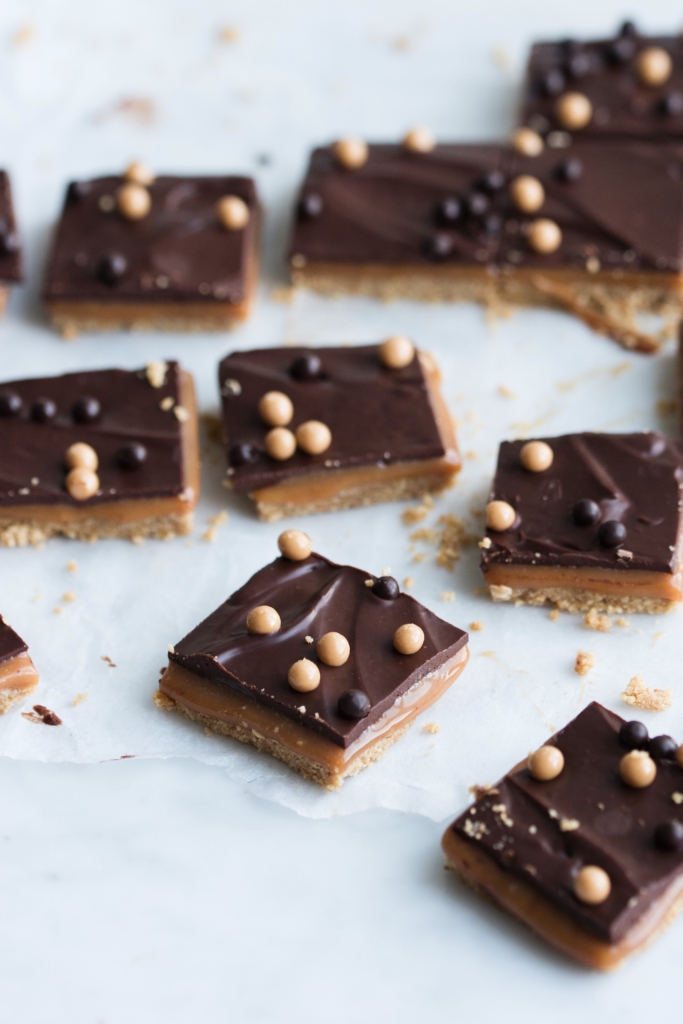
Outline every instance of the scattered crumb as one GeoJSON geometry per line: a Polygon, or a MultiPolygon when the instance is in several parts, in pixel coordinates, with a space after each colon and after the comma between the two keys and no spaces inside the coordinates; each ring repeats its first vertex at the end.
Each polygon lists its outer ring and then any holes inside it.
{"type": "Polygon", "coordinates": [[[74,574],[78,572],[78,566],[76,561],[72,560],[68,562],[66,567],[68,572],[74,574]]]}
{"type": "Polygon", "coordinates": [[[562,832],[566,832],[573,831],[577,830],[580,826],[580,822],[575,819],[561,818],[560,820],[559,827],[562,832]]]}
{"type": "Polygon", "coordinates": [[[661,631],[663,632],[658,632],[653,634],[652,637],[652,645],[654,646],[665,634],[665,632],[661,631]]]}
{"type": "Polygon", "coordinates": [[[64,610],[62,607],[58,606],[53,609],[53,613],[57,615],[62,614],[64,610]]]}
{"type": "Polygon", "coordinates": [[[465,458],[472,461],[476,461],[479,457],[478,453],[474,450],[467,450],[465,453],[465,458]]]}
{"type": "Polygon", "coordinates": [[[381,575],[384,576],[390,576],[391,574],[391,567],[386,567],[382,569],[381,575]]]}
{"type": "Polygon", "coordinates": [[[202,535],[202,540],[210,542],[214,542],[217,536],[218,528],[228,521],[228,513],[224,510],[216,515],[208,518],[209,527],[207,529],[202,535]]]}
{"type": "Polygon", "coordinates": [[[188,421],[190,417],[188,410],[184,407],[180,405],[176,405],[173,410],[174,414],[176,418],[179,422],[184,423],[188,421]]]}
{"type": "Polygon", "coordinates": [[[208,737],[210,737],[214,736],[214,735],[213,731],[209,728],[205,726],[204,731],[204,735],[208,737]]]}
{"type": "Polygon", "coordinates": [[[313,644],[314,643],[314,639],[312,636],[308,635],[305,638],[305,642],[309,644],[313,644]]]}
{"type": "Polygon", "coordinates": [[[441,591],[440,596],[441,600],[445,602],[451,602],[455,600],[456,596],[455,591],[449,589],[441,591]]]}
{"type": "Polygon", "coordinates": [[[410,49],[413,45],[410,37],[406,35],[401,35],[394,38],[391,44],[394,49],[401,52],[404,52],[410,49]]]}
{"type": "Polygon", "coordinates": [[[287,286],[276,286],[271,289],[270,294],[270,300],[284,304],[290,304],[292,301],[294,293],[294,288],[287,286]]]}
{"type": "Polygon", "coordinates": [[[365,581],[365,585],[367,588],[371,588],[374,584],[374,580],[370,579],[366,579],[365,581]]]}
{"type": "Polygon", "coordinates": [[[584,625],[588,628],[601,632],[606,632],[612,627],[612,620],[606,615],[599,613],[593,608],[584,616],[584,625]]]}
{"type": "Polygon", "coordinates": [[[170,644],[168,646],[168,653],[172,654],[175,653],[174,645],[170,644]]]}
{"type": "Polygon", "coordinates": [[[468,792],[477,800],[489,795],[498,795],[499,791],[497,788],[487,784],[481,785],[475,784],[468,788],[468,792]]]}
{"type": "Polygon", "coordinates": [[[423,520],[430,512],[434,506],[433,498],[429,494],[425,494],[422,499],[421,504],[404,509],[401,515],[402,520],[405,525],[409,525],[423,520]]]}
{"type": "Polygon", "coordinates": [[[499,395],[505,398],[512,399],[516,398],[516,393],[504,385],[499,385],[497,389],[499,395]]]}
{"type": "Polygon", "coordinates": [[[114,103],[107,106],[93,117],[95,123],[104,123],[114,116],[119,115],[126,117],[142,126],[149,126],[154,120],[156,111],[154,102],[149,97],[124,97],[114,103]]]}
{"type": "Polygon", "coordinates": [[[481,631],[485,628],[483,623],[479,621],[474,621],[469,624],[469,629],[472,631],[481,631]]]}
{"type": "Polygon", "coordinates": [[[201,419],[208,437],[211,441],[222,444],[222,420],[217,414],[211,413],[202,413],[201,419]]]}
{"type": "Polygon", "coordinates": [[[297,708],[297,709],[301,714],[305,714],[306,712],[306,706],[302,705],[297,708]]]}
{"type": "Polygon", "coordinates": [[[36,589],[35,594],[33,599],[36,603],[40,601],[41,600],[41,596],[40,591],[36,589]]]}
{"type": "Polygon", "coordinates": [[[559,620],[560,616],[560,611],[556,608],[549,611],[549,619],[554,622],[559,620]]]}
{"type": "Polygon", "coordinates": [[[442,730],[439,724],[435,722],[429,722],[424,725],[422,732],[433,734],[437,734],[442,730]]]}
{"type": "Polygon", "coordinates": [[[683,804],[683,793],[679,792],[673,792],[671,798],[673,802],[678,805],[683,804]]]}
{"type": "Polygon", "coordinates": [[[440,532],[436,562],[440,566],[452,571],[460,556],[460,548],[474,543],[476,538],[467,534],[463,520],[452,513],[448,513],[439,517],[438,524],[443,528],[440,532]]]}
{"type": "Polygon", "coordinates": [[[72,701],[72,706],[76,706],[79,704],[88,700],[89,696],[88,692],[84,692],[76,694],[72,701]]]}
{"type": "Polygon", "coordinates": [[[497,46],[491,52],[491,58],[496,68],[503,72],[509,71],[511,67],[511,59],[507,50],[501,46],[497,46]]]}
{"type": "Polygon", "coordinates": [[[32,722],[41,723],[52,726],[57,726],[62,724],[62,720],[52,711],[41,705],[35,705],[32,712],[22,712],[22,717],[32,722]]]}
{"type": "Polygon", "coordinates": [[[618,618],[613,622],[617,627],[624,628],[628,628],[630,624],[629,621],[623,618],[618,618]]]}
{"type": "Polygon", "coordinates": [[[491,537],[485,536],[478,542],[478,546],[483,549],[489,549],[492,545],[491,537]]]}
{"type": "Polygon", "coordinates": [[[674,415],[677,409],[677,404],[676,400],[658,400],[655,407],[657,415],[664,417],[674,415]]]}
{"type": "Polygon", "coordinates": [[[168,396],[161,400],[160,404],[160,408],[164,411],[168,411],[172,408],[174,404],[174,400],[172,396],[168,396]]]}
{"type": "Polygon", "coordinates": [[[490,651],[480,652],[479,651],[479,656],[486,657],[494,659],[496,659],[497,655],[496,657],[495,651],[491,650],[490,651]]]}
{"type": "Polygon", "coordinates": [[[403,587],[407,590],[412,589],[414,585],[414,579],[410,576],[406,576],[403,581],[403,587]]]}
{"type": "Polygon", "coordinates": [[[145,542],[145,537],[141,535],[135,535],[131,537],[131,541],[134,545],[139,546],[143,545],[145,542]]]}
{"type": "Polygon", "coordinates": [[[238,42],[241,34],[239,30],[233,26],[223,26],[217,30],[217,37],[220,43],[233,44],[238,42]]]}
{"type": "Polygon", "coordinates": [[[76,597],[75,593],[71,591],[66,591],[62,597],[62,601],[68,603],[72,603],[76,601],[76,597]]]}
{"type": "Polygon", "coordinates": [[[576,656],[574,669],[575,673],[584,676],[588,674],[590,670],[594,668],[595,664],[595,659],[593,654],[588,652],[579,651],[576,656]]]}
{"type": "Polygon", "coordinates": [[[32,25],[26,24],[19,27],[14,33],[11,38],[11,45],[15,47],[25,46],[33,41],[35,34],[35,30],[32,25]]]}
{"type": "Polygon", "coordinates": [[[146,369],[146,376],[148,381],[153,388],[159,388],[163,387],[166,381],[166,377],[168,370],[168,365],[165,361],[155,360],[147,364],[146,369]]]}
{"type": "Polygon", "coordinates": [[[116,665],[109,656],[101,656],[101,660],[102,660],[110,666],[108,667],[116,667],[116,665]]]}
{"type": "Polygon", "coordinates": [[[630,681],[625,691],[621,692],[621,699],[629,705],[644,710],[662,711],[672,706],[672,689],[651,689],[647,687],[641,674],[637,674],[630,681]]]}

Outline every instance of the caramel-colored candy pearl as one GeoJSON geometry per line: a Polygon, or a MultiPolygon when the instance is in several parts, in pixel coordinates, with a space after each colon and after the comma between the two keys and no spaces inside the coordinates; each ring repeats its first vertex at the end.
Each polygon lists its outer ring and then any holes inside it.
{"type": "Polygon", "coordinates": [[[499,500],[495,500],[488,503],[486,507],[486,526],[491,529],[497,532],[502,532],[509,529],[515,521],[516,517],[516,513],[513,507],[509,503],[499,500]]]}
{"type": "Polygon", "coordinates": [[[530,245],[532,249],[541,254],[549,254],[556,251],[560,246],[562,239],[562,234],[560,228],[554,221],[544,218],[539,218],[532,222],[529,232],[528,239],[530,245]]]}
{"type": "Polygon", "coordinates": [[[510,186],[510,195],[517,209],[526,213],[533,213],[539,210],[545,201],[545,192],[540,180],[530,175],[520,175],[513,180],[510,186]]]}
{"type": "Polygon", "coordinates": [[[285,426],[291,421],[294,411],[293,405],[288,396],[281,392],[271,391],[264,394],[258,402],[258,413],[263,422],[272,427],[285,426]]]}
{"type": "Polygon", "coordinates": [[[570,92],[560,96],[555,105],[555,114],[562,127],[568,130],[579,130],[583,128],[590,122],[593,112],[592,104],[586,95],[578,92],[570,92]]]}
{"type": "Polygon", "coordinates": [[[248,223],[250,216],[248,205],[240,197],[233,195],[229,195],[221,198],[216,205],[216,212],[219,220],[223,227],[230,231],[235,231],[243,229],[248,223]]]}
{"type": "Polygon", "coordinates": [[[433,134],[429,129],[422,127],[416,127],[407,133],[403,140],[403,145],[406,150],[416,153],[426,153],[430,152],[435,148],[436,142],[433,134]]]}
{"type": "Polygon", "coordinates": [[[318,641],[317,648],[317,652],[318,656],[323,663],[332,667],[338,667],[346,663],[350,654],[350,646],[348,640],[341,634],[337,632],[328,632],[318,641]]]}
{"type": "Polygon", "coordinates": [[[283,557],[293,561],[300,561],[304,560],[310,556],[312,549],[312,544],[308,535],[301,531],[292,529],[282,532],[278,538],[278,547],[283,557]]]}
{"type": "Polygon", "coordinates": [[[313,691],[320,685],[320,671],[315,663],[309,660],[304,658],[292,664],[288,672],[288,682],[291,688],[298,692],[304,693],[313,691]]]}
{"type": "Polygon", "coordinates": [[[265,445],[267,453],[270,457],[279,461],[283,461],[291,458],[296,449],[296,439],[292,431],[284,427],[276,427],[268,432],[265,438],[265,445]]]}
{"type": "Polygon", "coordinates": [[[619,773],[623,782],[633,788],[644,788],[650,785],[655,779],[657,772],[656,764],[646,751],[638,750],[632,750],[621,758],[619,765],[619,773]]]}
{"type": "Polygon", "coordinates": [[[672,71],[672,61],[670,55],[660,47],[653,46],[645,49],[639,54],[636,63],[636,70],[641,83],[650,87],[656,87],[662,85],[670,78],[672,71]]]}
{"type": "Polygon", "coordinates": [[[78,466],[70,470],[66,477],[66,488],[71,497],[77,500],[85,500],[95,495],[98,491],[100,486],[100,482],[96,473],[91,469],[84,466],[78,466]]]}
{"type": "Polygon", "coordinates": [[[552,448],[546,442],[540,441],[530,441],[523,445],[520,451],[520,462],[525,469],[531,472],[542,472],[548,469],[553,463],[554,455],[552,448]]]}
{"type": "Polygon", "coordinates": [[[99,459],[96,452],[89,444],[79,442],[73,444],[66,450],[65,457],[65,464],[67,469],[71,470],[78,467],[86,468],[93,471],[97,471],[99,459]]]}
{"type": "Polygon", "coordinates": [[[413,623],[408,623],[400,626],[394,633],[393,642],[395,649],[400,653],[406,655],[414,654],[422,648],[425,639],[423,630],[417,625],[413,623]]]}
{"type": "Polygon", "coordinates": [[[151,208],[151,197],[146,188],[136,183],[128,183],[118,189],[116,196],[118,210],[123,217],[129,220],[136,220],[144,218],[149,212],[151,208]]]}
{"type": "Polygon", "coordinates": [[[310,420],[300,425],[296,430],[296,442],[301,449],[306,453],[312,455],[320,454],[327,450],[331,444],[332,436],[330,430],[324,423],[314,420],[310,420]]]}
{"type": "Polygon", "coordinates": [[[133,162],[128,167],[124,173],[124,177],[126,181],[143,186],[149,186],[154,182],[155,176],[151,169],[141,162],[133,162]]]}
{"type": "Polygon", "coordinates": [[[387,339],[380,345],[379,352],[379,356],[383,365],[391,369],[400,369],[406,367],[413,361],[415,354],[415,348],[412,342],[406,336],[396,335],[387,339]]]}
{"type": "Polygon", "coordinates": [[[247,629],[249,633],[259,635],[267,635],[275,632],[281,628],[281,620],[277,611],[273,608],[269,606],[263,605],[251,609],[247,616],[246,623],[247,629]]]}
{"type": "Polygon", "coordinates": [[[368,146],[362,139],[356,138],[346,138],[336,141],[333,145],[333,153],[338,162],[343,166],[349,169],[355,169],[359,168],[365,164],[368,158],[368,146]]]}
{"type": "Polygon", "coordinates": [[[573,885],[574,893],[578,900],[587,905],[599,905],[607,899],[611,891],[611,881],[609,875],[600,867],[593,865],[586,865],[579,871],[574,879],[573,885]]]}
{"type": "Polygon", "coordinates": [[[538,781],[549,781],[558,777],[564,768],[564,757],[562,753],[556,746],[545,745],[529,755],[527,765],[531,776],[538,781]]]}
{"type": "Polygon", "coordinates": [[[520,127],[514,134],[512,138],[512,146],[517,152],[530,157],[534,157],[540,155],[544,148],[544,143],[542,138],[538,133],[527,127],[520,127]]]}

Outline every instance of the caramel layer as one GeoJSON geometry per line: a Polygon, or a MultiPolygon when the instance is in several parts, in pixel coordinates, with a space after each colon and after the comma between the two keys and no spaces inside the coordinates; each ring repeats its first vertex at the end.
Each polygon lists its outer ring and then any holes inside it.
{"type": "Polygon", "coordinates": [[[669,574],[635,569],[614,570],[588,567],[565,567],[494,564],[488,566],[484,574],[487,585],[507,586],[513,590],[534,588],[539,589],[557,588],[589,590],[598,593],[619,596],[649,597],[678,602],[682,600],[682,573],[669,574]]]}
{"type": "Polygon", "coordinates": [[[449,828],[442,839],[442,846],[448,866],[465,882],[526,924],[543,939],[586,966],[605,971],[617,967],[623,959],[645,948],[667,927],[683,907],[683,875],[676,878],[618,943],[612,944],[597,938],[586,931],[524,880],[503,869],[472,842],[464,840],[449,828]]]}
{"type": "Polygon", "coordinates": [[[403,730],[424,710],[439,699],[460,674],[467,663],[469,653],[467,645],[436,671],[425,676],[400,697],[380,719],[367,728],[355,742],[344,749],[318,733],[259,703],[248,696],[204,678],[171,662],[159,682],[160,691],[178,703],[209,718],[250,729],[255,736],[276,742],[297,756],[319,764],[338,777],[348,773],[353,761],[362,756],[373,744],[398,730],[403,730]]]}
{"type": "Polygon", "coordinates": [[[0,663],[0,690],[4,691],[13,690],[33,690],[37,684],[39,679],[38,674],[28,653],[25,652],[0,663]]]}

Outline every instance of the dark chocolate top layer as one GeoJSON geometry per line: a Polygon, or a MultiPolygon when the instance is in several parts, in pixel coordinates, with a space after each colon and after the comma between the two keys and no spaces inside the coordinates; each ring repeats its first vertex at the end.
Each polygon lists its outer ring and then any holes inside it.
{"type": "Polygon", "coordinates": [[[152,203],[149,215],[137,221],[126,220],[116,209],[115,194],[124,182],[121,177],[112,176],[69,184],[45,280],[43,296],[46,300],[84,300],[97,302],[142,301],[146,303],[190,302],[241,302],[247,297],[249,261],[253,258],[258,231],[257,200],[254,180],[244,177],[158,177],[148,188],[152,203]],[[216,201],[227,195],[237,195],[248,205],[251,216],[244,230],[230,231],[221,226],[216,214],[216,201]],[[122,271],[107,272],[104,260],[123,257],[122,271]]]}
{"type": "Polygon", "coordinates": [[[543,439],[554,451],[552,466],[543,472],[530,472],[521,466],[520,451],[525,441],[503,442],[500,447],[498,463],[489,500],[504,500],[514,508],[519,518],[509,531],[486,530],[492,546],[483,550],[482,563],[484,570],[492,563],[598,567],[608,569],[634,569],[673,573],[679,561],[676,553],[681,515],[680,505],[683,482],[683,459],[675,443],[656,431],[630,434],[579,434],[543,439]],[[626,536],[612,548],[601,546],[597,532],[606,521],[617,521],[625,526],[626,536]],[[577,503],[586,499],[597,504],[599,510],[594,522],[579,526],[572,511],[577,503]]]}
{"type": "Polygon", "coordinates": [[[23,279],[21,247],[12,199],[10,180],[6,171],[0,171],[0,282],[18,282],[23,279]]]}
{"type": "Polygon", "coordinates": [[[563,771],[554,781],[534,781],[526,767],[509,773],[450,826],[460,837],[472,841],[495,862],[536,889],[583,928],[609,943],[618,942],[683,869],[683,848],[673,851],[659,849],[654,840],[656,826],[681,816],[671,794],[683,792],[683,772],[674,760],[656,759],[657,773],[654,782],[645,789],[630,788],[619,779],[619,761],[626,751],[617,738],[623,719],[594,702],[547,742],[561,749],[565,760],[563,771]],[[580,902],[573,893],[573,879],[584,865],[597,865],[607,872],[611,881],[611,893],[603,903],[593,907],[580,902]]]}
{"type": "Polygon", "coordinates": [[[329,148],[314,150],[304,184],[290,247],[290,259],[294,269],[307,263],[411,265],[479,265],[497,269],[573,267],[582,268],[592,259],[590,267],[627,270],[680,270],[683,251],[683,148],[617,140],[609,147],[577,142],[569,150],[547,148],[539,157],[526,157],[507,147],[495,145],[439,145],[430,153],[414,154],[396,145],[371,145],[367,163],[355,171],[340,167],[329,148]],[[511,180],[522,173],[540,179],[547,196],[541,209],[530,215],[520,213],[511,201],[509,188],[511,180]],[[529,245],[528,234],[531,221],[540,217],[553,219],[562,230],[562,245],[552,254],[538,254],[529,245]],[[565,173],[568,159],[580,162],[578,176],[565,173]],[[305,213],[311,197],[319,197],[315,216],[305,213]]]}
{"type": "Polygon", "coordinates": [[[559,97],[568,92],[580,92],[590,99],[594,113],[589,123],[574,134],[589,138],[683,139],[683,42],[680,36],[647,37],[624,30],[612,39],[586,42],[571,40],[537,43],[531,49],[521,115],[522,123],[543,134],[563,127],[555,118],[554,107],[559,97]],[[672,59],[672,75],[663,85],[654,87],[642,84],[636,71],[636,61],[641,51],[649,47],[657,47],[666,51],[672,59]]]}
{"type": "Polygon", "coordinates": [[[380,362],[378,346],[332,348],[276,348],[233,353],[220,362],[219,379],[223,404],[223,424],[230,465],[227,473],[237,491],[252,491],[301,474],[357,466],[442,457],[445,451],[433,411],[422,365],[418,356],[404,369],[388,369],[380,362]],[[328,426],[333,437],[330,447],[320,455],[309,455],[298,450],[290,459],[279,463],[265,452],[264,439],[269,429],[260,419],[257,409],[258,400],[268,391],[283,391],[292,401],[295,415],[288,427],[293,430],[307,420],[320,420],[328,426]],[[321,361],[321,373],[312,379],[299,379],[291,372],[297,360],[313,355],[321,361]],[[252,461],[244,462],[234,456],[235,446],[249,445],[252,461]]]}
{"type": "Polygon", "coordinates": [[[350,745],[415,683],[453,657],[467,642],[467,634],[442,620],[406,594],[386,600],[376,596],[364,581],[377,578],[351,566],[340,566],[315,553],[297,563],[281,557],[256,573],[249,581],[177,645],[169,660],[195,673],[243,693],[318,732],[342,748],[350,745]],[[349,641],[351,654],[346,664],[331,668],[318,661],[315,643],[329,631],[339,632],[349,641]],[[291,665],[303,657],[319,664],[321,683],[312,693],[297,693],[289,687],[286,676],[291,665]],[[245,620],[250,609],[262,605],[274,607],[283,621],[280,630],[267,636],[249,635],[245,620]],[[422,627],[426,639],[420,652],[402,656],[393,648],[393,635],[398,626],[411,622],[422,627]],[[340,695],[350,689],[361,689],[370,700],[370,712],[359,721],[342,718],[336,709],[340,695]]]}
{"type": "Polygon", "coordinates": [[[152,387],[144,369],[136,372],[116,369],[67,374],[62,376],[0,383],[0,506],[55,504],[86,506],[117,500],[150,498],[183,494],[187,485],[183,463],[181,424],[172,410],[181,403],[179,365],[172,361],[168,366],[164,386],[152,387]],[[99,459],[98,475],[102,489],[95,495],[83,501],[72,498],[65,488],[66,469],[64,461],[66,449],[76,442],[83,442],[95,449],[99,459]],[[96,399],[101,409],[95,421],[80,422],[78,404],[83,398],[96,399]],[[146,453],[143,462],[129,469],[121,450],[127,445],[142,445],[146,453]],[[36,419],[36,404],[45,399],[55,404],[54,416],[44,421],[36,419]],[[21,404],[14,414],[7,414],[7,405],[18,398],[21,404]],[[160,403],[168,399],[168,409],[162,410],[160,403]]]}
{"type": "Polygon", "coordinates": [[[24,653],[28,650],[28,646],[0,616],[0,664],[16,657],[24,653]]]}

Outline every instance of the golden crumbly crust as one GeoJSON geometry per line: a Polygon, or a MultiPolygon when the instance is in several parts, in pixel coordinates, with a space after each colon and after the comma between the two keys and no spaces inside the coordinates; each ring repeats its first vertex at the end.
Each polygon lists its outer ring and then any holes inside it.
{"type": "Polygon", "coordinates": [[[137,521],[120,523],[103,521],[95,519],[75,522],[25,522],[0,518],[0,546],[7,547],[41,546],[49,539],[59,536],[82,541],[91,542],[101,539],[115,538],[126,539],[138,543],[145,539],[159,539],[166,540],[191,533],[193,525],[193,512],[149,518],[137,521]]]}
{"type": "Polygon", "coordinates": [[[609,614],[639,613],[660,614],[670,611],[680,603],[660,598],[607,595],[584,589],[560,588],[513,588],[493,584],[488,587],[492,598],[496,602],[504,602],[534,606],[541,606],[548,603],[563,611],[571,613],[584,613],[593,610],[609,614]]]}
{"type": "Polygon", "coordinates": [[[0,690],[0,716],[9,711],[12,706],[16,703],[23,700],[35,690],[37,686],[37,679],[36,682],[22,689],[9,688],[0,690]]]}

